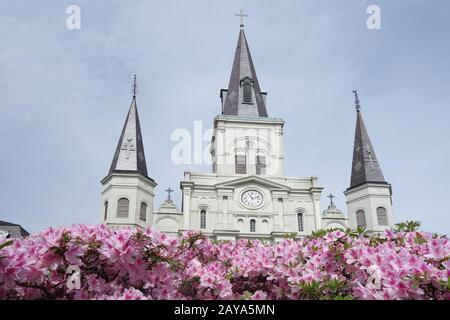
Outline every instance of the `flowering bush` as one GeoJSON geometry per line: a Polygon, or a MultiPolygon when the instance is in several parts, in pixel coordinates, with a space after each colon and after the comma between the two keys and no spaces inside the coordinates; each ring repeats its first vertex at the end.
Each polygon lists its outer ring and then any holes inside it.
{"type": "Polygon", "coordinates": [[[308,237],[296,240],[288,238],[277,244],[265,244],[260,241],[239,240],[234,242],[210,240],[198,233],[187,232],[181,237],[171,237],[151,229],[142,230],[133,228],[113,229],[103,225],[95,226],[79,225],[68,228],[51,228],[23,239],[0,239],[0,299],[449,299],[450,245],[447,237],[408,229],[408,224],[403,224],[396,230],[386,231],[384,235],[368,237],[361,232],[335,230],[318,232],[308,237]],[[68,272],[74,268],[79,270],[79,281],[72,282],[75,277],[68,272]]]}

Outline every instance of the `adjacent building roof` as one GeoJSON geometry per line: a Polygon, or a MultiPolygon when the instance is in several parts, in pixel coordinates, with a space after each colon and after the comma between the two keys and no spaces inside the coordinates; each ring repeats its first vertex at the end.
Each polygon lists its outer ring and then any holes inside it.
{"type": "Polygon", "coordinates": [[[132,101],[129,110],[113,159],[110,167],[109,174],[116,172],[138,172],[148,177],[143,143],[135,95],[133,95],[132,101]]]}
{"type": "Polygon", "coordinates": [[[28,231],[27,231],[18,224],[16,224],[4,221],[0,221],[0,231],[7,232],[9,235],[9,237],[16,238],[25,237],[30,235],[28,231]]]}
{"type": "Polygon", "coordinates": [[[222,114],[225,115],[268,117],[265,104],[261,91],[247,41],[243,28],[241,28],[237,45],[229,84],[227,94],[222,114]],[[242,91],[241,80],[246,78],[250,79],[253,83],[254,94],[256,103],[248,104],[242,102],[240,97],[242,97],[242,91]]]}
{"type": "Polygon", "coordinates": [[[355,187],[368,182],[377,183],[387,183],[384,178],[379,162],[377,158],[372,144],[365,126],[360,109],[357,93],[355,91],[356,99],[356,106],[357,114],[355,136],[354,146],[352,167],[350,187],[351,188],[355,187]]]}

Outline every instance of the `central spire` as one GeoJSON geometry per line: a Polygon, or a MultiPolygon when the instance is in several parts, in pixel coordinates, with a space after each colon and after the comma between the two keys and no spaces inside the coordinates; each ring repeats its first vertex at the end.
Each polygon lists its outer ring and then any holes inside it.
{"type": "Polygon", "coordinates": [[[261,91],[245,34],[241,23],[241,28],[237,45],[229,84],[223,107],[222,115],[250,116],[251,117],[268,117],[263,94],[261,91]]]}

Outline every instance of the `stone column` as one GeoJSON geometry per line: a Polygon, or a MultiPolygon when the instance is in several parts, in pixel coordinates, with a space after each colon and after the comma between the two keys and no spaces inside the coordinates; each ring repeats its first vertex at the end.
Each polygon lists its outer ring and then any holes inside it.
{"type": "Polygon", "coordinates": [[[312,176],[311,179],[311,190],[312,188],[311,195],[311,199],[313,206],[315,221],[315,230],[323,229],[322,228],[322,218],[320,210],[320,202],[321,188],[316,187],[316,182],[318,178],[316,176],[312,176]]]}
{"type": "Polygon", "coordinates": [[[223,229],[225,224],[225,218],[223,210],[223,197],[219,192],[217,195],[217,215],[218,223],[217,225],[218,229],[223,229]]]}
{"type": "Polygon", "coordinates": [[[281,217],[279,205],[278,200],[279,198],[273,195],[272,198],[273,210],[274,214],[273,221],[273,231],[276,232],[280,232],[281,230],[281,226],[280,221],[281,217]]]}
{"type": "Polygon", "coordinates": [[[191,188],[189,187],[185,187],[183,191],[183,228],[187,230],[190,229],[190,225],[191,205],[191,188]]]}
{"type": "Polygon", "coordinates": [[[285,202],[285,199],[283,198],[279,198],[278,201],[278,206],[279,222],[282,233],[283,232],[285,231],[284,220],[285,208],[286,206],[284,202],[285,202]]]}
{"type": "Polygon", "coordinates": [[[278,166],[276,174],[282,176],[284,171],[284,157],[283,138],[283,128],[282,127],[278,129],[277,128],[278,142],[278,150],[279,154],[278,166]]]}
{"type": "Polygon", "coordinates": [[[227,196],[223,196],[221,197],[222,201],[222,206],[224,221],[223,220],[224,226],[228,226],[229,222],[228,211],[228,205],[229,205],[228,201],[228,197],[227,196]]]}

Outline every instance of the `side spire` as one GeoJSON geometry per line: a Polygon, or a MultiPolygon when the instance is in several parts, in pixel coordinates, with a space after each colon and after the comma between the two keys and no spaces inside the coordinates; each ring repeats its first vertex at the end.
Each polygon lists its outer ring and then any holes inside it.
{"type": "Polygon", "coordinates": [[[227,92],[223,106],[222,114],[225,115],[247,116],[254,117],[268,117],[264,99],[259,84],[247,41],[243,28],[242,20],[241,22],[241,28],[236,49],[231,75],[227,92]]]}
{"type": "Polygon", "coordinates": [[[136,75],[134,75],[133,88],[133,96],[126,120],[125,121],[120,138],[117,145],[113,160],[110,167],[109,174],[116,172],[137,172],[143,174],[144,176],[148,176],[141,130],[140,125],[136,102],[137,83],[136,79],[136,75]]]}
{"type": "Polygon", "coordinates": [[[350,188],[352,188],[363,184],[369,182],[386,184],[383,174],[367,131],[361,113],[361,108],[357,91],[355,89],[353,92],[355,96],[355,106],[357,114],[354,145],[352,168],[350,188]]]}

